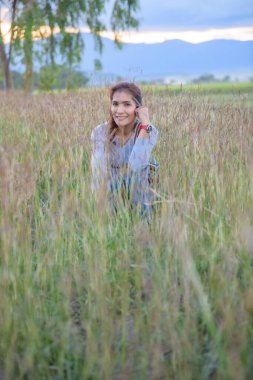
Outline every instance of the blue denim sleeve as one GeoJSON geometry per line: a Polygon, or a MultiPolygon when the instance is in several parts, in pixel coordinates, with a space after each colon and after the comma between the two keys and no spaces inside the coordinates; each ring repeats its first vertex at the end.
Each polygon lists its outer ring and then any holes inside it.
{"type": "Polygon", "coordinates": [[[158,134],[158,132],[155,127],[152,126],[152,129],[150,133],[148,138],[141,138],[139,137],[137,138],[132,151],[129,158],[129,168],[134,171],[141,170],[139,169],[144,169],[148,165],[153,148],[157,140],[158,134]]]}
{"type": "Polygon", "coordinates": [[[104,182],[107,176],[107,169],[106,146],[106,125],[102,124],[93,129],[91,135],[91,144],[92,148],[91,159],[92,174],[91,191],[94,192],[98,189],[101,183],[104,182]]]}

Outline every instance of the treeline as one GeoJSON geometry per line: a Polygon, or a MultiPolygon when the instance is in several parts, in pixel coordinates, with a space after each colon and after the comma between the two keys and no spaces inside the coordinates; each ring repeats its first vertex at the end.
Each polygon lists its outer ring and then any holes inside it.
{"type": "MultiPolygon", "coordinates": [[[[33,90],[48,91],[59,89],[59,90],[64,89],[71,90],[85,87],[89,81],[89,77],[83,72],[72,67],[69,67],[65,65],[54,65],[50,66],[42,66],[39,71],[33,71],[33,90]]],[[[13,85],[13,88],[17,90],[23,90],[25,86],[25,74],[20,72],[16,70],[12,70],[11,73],[13,85]]],[[[3,74],[0,69],[0,88],[2,91],[5,87],[3,74]]]]}
{"type": "Polygon", "coordinates": [[[201,83],[227,83],[231,81],[231,79],[229,75],[226,75],[222,78],[221,79],[217,78],[212,74],[204,74],[194,79],[191,82],[196,84],[201,83]]]}

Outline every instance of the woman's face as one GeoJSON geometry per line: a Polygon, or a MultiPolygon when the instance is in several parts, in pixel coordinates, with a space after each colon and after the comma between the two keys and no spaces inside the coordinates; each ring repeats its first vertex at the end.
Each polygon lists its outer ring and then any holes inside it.
{"type": "Polygon", "coordinates": [[[136,108],[136,104],[134,100],[133,101],[133,96],[127,91],[121,90],[123,91],[118,91],[114,92],[111,104],[111,112],[114,120],[116,124],[120,127],[124,127],[133,126],[135,119],[136,115],[135,112],[136,108]]]}

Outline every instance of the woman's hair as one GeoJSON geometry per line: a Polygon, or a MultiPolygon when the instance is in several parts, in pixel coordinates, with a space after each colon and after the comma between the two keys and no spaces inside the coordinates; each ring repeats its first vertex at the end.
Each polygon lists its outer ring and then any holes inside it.
{"type": "MultiPolygon", "coordinates": [[[[123,81],[117,83],[109,88],[109,92],[110,102],[112,102],[113,96],[116,91],[125,91],[129,92],[132,96],[137,106],[142,105],[142,94],[140,88],[135,84],[131,82],[127,82],[123,81]]],[[[108,128],[109,138],[109,144],[113,139],[114,135],[113,131],[114,132],[118,127],[114,120],[110,109],[110,114],[108,122],[109,130],[108,128]]]]}

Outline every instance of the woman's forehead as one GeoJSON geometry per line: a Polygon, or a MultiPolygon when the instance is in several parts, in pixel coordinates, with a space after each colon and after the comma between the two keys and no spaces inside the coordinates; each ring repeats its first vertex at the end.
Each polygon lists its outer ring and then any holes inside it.
{"type": "Polygon", "coordinates": [[[125,90],[118,90],[114,92],[112,99],[114,100],[127,101],[132,101],[130,100],[134,101],[134,97],[133,96],[129,91],[125,90]]]}

